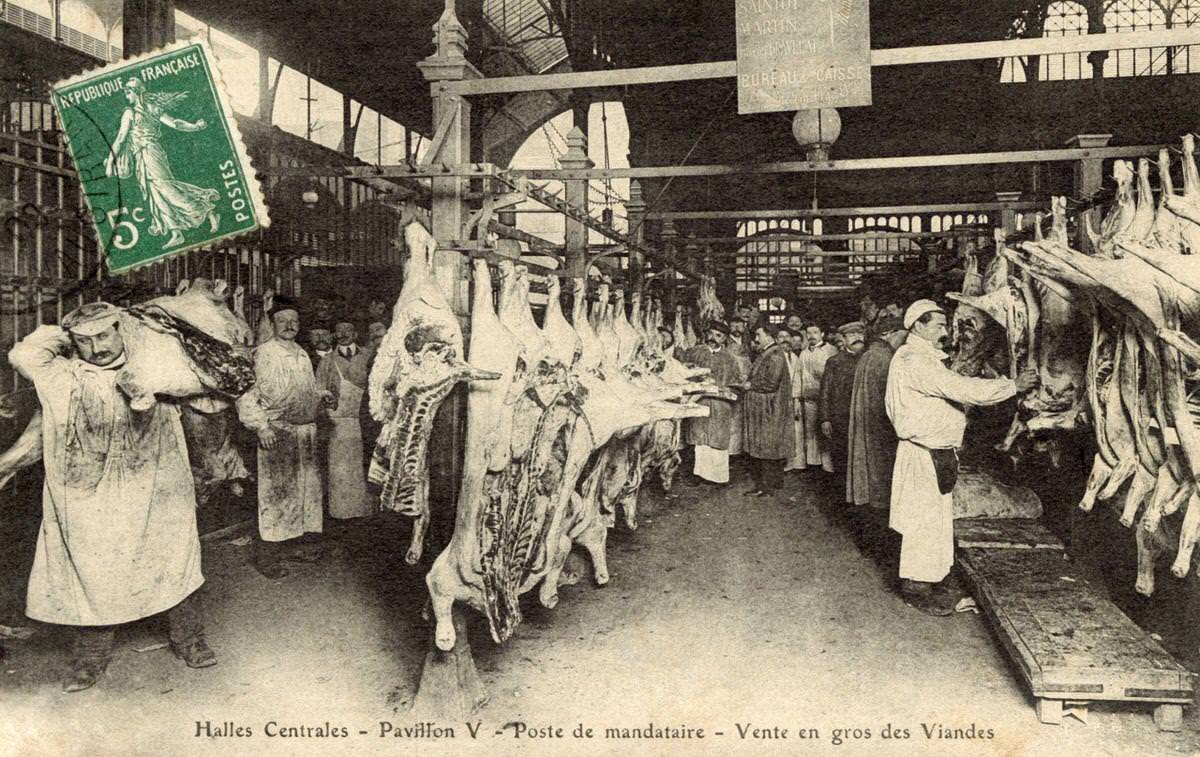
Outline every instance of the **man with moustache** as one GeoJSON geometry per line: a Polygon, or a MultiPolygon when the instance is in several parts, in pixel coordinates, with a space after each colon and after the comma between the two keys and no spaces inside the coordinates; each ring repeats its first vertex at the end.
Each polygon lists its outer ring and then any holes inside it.
{"type": "Polygon", "coordinates": [[[330,421],[326,451],[328,507],[331,518],[342,520],[370,516],[376,509],[367,497],[364,469],[362,429],[359,418],[361,402],[366,390],[372,353],[359,348],[357,341],[357,328],[348,320],[338,320],[335,325],[336,348],[321,360],[316,373],[317,386],[333,395],[333,405],[328,411],[330,421]]]}
{"type": "Polygon", "coordinates": [[[755,486],[746,494],[758,497],[768,496],[777,490],[781,481],[783,464],[794,452],[794,442],[791,382],[786,355],[786,341],[777,341],[777,335],[786,335],[786,330],[774,331],[764,323],[755,328],[754,342],[758,355],[750,371],[744,403],[744,450],[752,458],[755,486]]]}
{"type": "Polygon", "coordinates": [[[323,408],[334,405],[333,393],[318,386],[309,357],[295,341],[300,329],[299,309],[291,298],[276,295],[269,315],[272,321],[274,336],[255,350],[256,384],[242,401],[256,404],[261,413],[242,414],[243,423],[258,435],[258,538],[253,563],[260,573],[269,578],[278,579],[288,574],[280,562],[281,544],[323,531],[322,485],[317,452],[317,422],[323,408]]]}
{"type": "Polygon", "coordinates": [[[958,470],[957,449],[961,447],[967,420],[962,405],[991,405],[1004,401],[1037,385],[1037,370],[1031,366],[1017,378],[982,379],[962,376],[943,365],[948,356],[941,349],[949,341],[945,314],[935,302],[925,299],[914,302],[905,312],[903,324],[908,329],[908,340],[895,352],[886,384],[886,409],[899,438],[892,481],[889,527],[902,535],[899,572],[901,594],[909,606],[931,615],[952,615],[954,599],[944,589],[943,581],[954,564],[953,492],[958,470]]]}
{"type": "Polygon", "coordinates": [[[85,304],[64,317],[61,326],[43,324],[11,349],[8,360],[19,373],[32,382],[42,407],[42,441],[44,469],[43,517],[28,585],[26,614],[31,619],[73,628],[74,658],[62,687],[66,693],[93,687],[111,660],[116,626],[166,611],[171,650],[191,668],[208,667],[217,662],[204,637],[197,590],[203,582],[194,487],[178,405],[160,401],[144,412],[134,411],[118,388],[117,377],[126,360],[120,309],[105,302],[85,304]]]}
{"type": "MultiPolygon", "coordinates": [[[[723,349],[733,357],[737,363],[739,369],[740,377],[737,383],[739,388],[747,381],[751,366],[751,362],[746,343],[746,322],[738,315],[729,321],[730,333],[723,349]]],[[[732,458],[741,455],[743,451],[744,419],[744,396],[739,396],[733,407],[733,416],[731,420],[731,430],[729,448],[729,453],[732,458]]]]}
{"type": "Polygon", "coordinates": [[[788,462],[788,469],[803,470],[810,466],[819,467],[828,474],[834,470],[829,450],[821,433],[818,417],[821,381],[825,371],[827,361],[837,353],[837,349],[825,341],[823,327],[815,322],[804,326],[803,337],[795,341],[797,349],[792,375],[794,400],[796,448],[792,458],[788,462]]]}
{"type": "Polygon", "coordinates": [[[864,329],[862,323],[857,321],[842,325],[837,331],[843,340],[843,347],[827,361],[821,383],[817,414],[822,434],[825,438],[834,471],[844,476],[848,457],[848,442],[849,420],[855,369],[864,347],[864,329]]]}
{"type": "MultiPolygon", "coordinates": [[[[699,398],[699,404],[709,407],[709,417],[690,419],[686,425],[686,442],[695,446],[694,475],[712,483],[724,484],[729,482],[729,444],[734,404],[728,400],[712,397],[699,398]]],[[[696,346],[683,356],[684,362],[692,366],[711,369],[709,380],[721,388],[726,389],[742,381],[740,369],[734,357],[724,350],[729,328],[724,322],[714,321],[709,326],[704,343],[696,346]]]]}
{"type": "Polygon", "coordinates": [[[309,328],[305,349],[310,359],[314,372],[323,359],[333,351],[334,338],[332,333],[329,329],[322,327],[309,328]]]}

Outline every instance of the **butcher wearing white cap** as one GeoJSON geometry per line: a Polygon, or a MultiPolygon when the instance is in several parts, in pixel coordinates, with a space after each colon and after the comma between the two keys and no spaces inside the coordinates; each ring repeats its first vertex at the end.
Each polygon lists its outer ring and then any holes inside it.
{"type": "Polygon", "coordinates": [[[1017,378],[984,379],[965,377],[944,366],[947,356],[942,350],[948,340],[947,317],[936,302],[927,299],[914,302],[907,309],[902,320],[910,335],[905,343],[897,349],[890,366],[884,406],[899,439],[892,481],[889,526],[902,535],[899,575],[901,592],[907,604],[931,615],[951,615],[954,601],[941,585],[954,563],[952,490],[957,477],[957,451],[962,444],[967,419],[960,405],[990,405],[1000,403],[1036,385],[1037,373],[1031,369],[1017,378]]]}

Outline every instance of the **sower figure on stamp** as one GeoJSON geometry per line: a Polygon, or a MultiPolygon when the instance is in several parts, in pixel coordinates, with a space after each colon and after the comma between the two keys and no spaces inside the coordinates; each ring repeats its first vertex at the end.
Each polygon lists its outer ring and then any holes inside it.
{"type": "Polygon", "coordinates": [[[43,518],[29,581],[26,614],[34,620],[74,627],[74,661],[64,681],[64,691],[80,691],[94,685],[112,657],[115,626],[167,611],[171,649],[191,667],[208,667],[217,660],[205,641],[196,591],[203,582],[194,488],[178,406],[158,401],[147,412],[134,412],[117,385],[117,375],[127,359],[119,323],[120,309],[108,303],[90,303],[65,316],[61,326],[41,325],[8,353],[11,365],[34,384],[43,410],[43,518]]]}
{"type": "Polygon", "coordinates": [[[207,125],[203,119],[191,122],[169,115],[166,110],[187,96],[186,92],[148,93],[143,82],[136,78],[129,78],[122,87],[130,106],[123,113],[120,127],[105,165],[106,175],[124,178],[135,176],[150,213],[151,222],[149,230],[152,235],[170,235],[163,249],[179,246],[184,242],[183,232],[197,227],[207,220],[210,232],[216,232],[220,220],[215,208],[221,196],[216,189],[196,186],[175,178],[162,144],[161,129],[163,125],[182,132],[200,131],[207,125]]]}
{"type": "Polygon", "coordinates": [[[281,578],[288,573],[280,563],[280,543],[323,531],[322,484],[317,453],[317,421],[323,408],[332,405],[333,394],[318,387],[309,357],[295,341],[300,329],[298,309],[292,299],[276,295],[269,315],[273,323],[274,337],[257,348],[255,356],[256,385],[239,400],[239,414],[244,424],[258,434],[258,519],[259,533],[254,562],[260,573],[270,578],[281,578]]]}

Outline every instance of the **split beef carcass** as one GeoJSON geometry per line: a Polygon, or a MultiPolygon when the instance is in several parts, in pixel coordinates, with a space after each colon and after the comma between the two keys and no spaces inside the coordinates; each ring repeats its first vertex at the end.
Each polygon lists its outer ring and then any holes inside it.
{"type": "Polygon", "coordinates": [[[1115,495],[1125,479],[1130,479],[1120,510],[1122,524],[1137,525],[1139,564],[1138,592],[1153,592],[1153,564],[1168,539],[1177,545],[1172,572],[1181,577],[1189,571],[1200,528],[1200,504],[1196,503],[1196,483],[1200,465],[1200,434],[1196,429],[1189,382],[1194,374],[1188,347],[1200,333],[1200,258],[1180,253],[1196,249],[1187,241],[1197,228],[1186,211],[1195,197],[1197,179],[1190,137],[1184,140],[1185,197],[1173,195],[1168,155],[1158,156],[1162,193],[1155,208],[1149,181],[1149,161],[1139,162],[1136,200],[1131,214],[1124,180],[1129,167],[1117,164],[1118,204],[1104,226],[1121,230],[1106,237],[1096,256],[1083,255],[1062,244],[1026,243],[1014,259],[1036,275],[1057,280],[1091,303],[1093,330],[1087,377],[1099,452],[1093,466],[1082,506],[1115,495]],[[1168,536],[1177,526],[1178,537],[1168,536]]]}
{"type": "Polygon", "coordinates": [[[701,278],[697,301],[697,316],[702,331],[715,321],[723,321],[725,316],[725,310],[716,293],[716,281],[714,276],[704,274],[701,278]]]}
{"type": "MultiPolygon", "coordinates": [[[[616,353],[617,349],[605,350],[602,339],[613,342],[612,313],[599,306],[602,337],[593,338],[593,326],[584,316],[585,292],[581,282],[576,282],[574,316],[580,358],[572,367],[546,355],[528,359],[550,369],[543,377],[558,376],[564,368],[571,374],[550,392],[537,397],[532,386],[523,393],[514,410],[512,457],[500,472],[473,465],[464,476],[454,537],[427,577],[436,623],[435,642],[443,651],[453,647],[455,636],[451,616],[454,601],[465,603],[486,615],[494,640],[504,642],[521,619],[518,596],[540,584],[541,603],[552,607],[557,600],[557,580],[572,541],[579,541],[591,550],[599,579],[603,566],[603,529],[575,493],[576,481],[593,452],[621,429],[641,426],[659,418],[695,414],[694,410],[639,390],[599,360],[593,367],[593,353],[616,353]]],[[[490,286],[485,267],[476,265],[476,297],[472,315],[472,362],[477,344],[473,335],[480,334],[480,347],[508,336],[522,349],[540,350],[538,335],[528,328],[528,285],[523,285],[524,271],[502,263],[501,315],[491,313],[490,286]]],[[[493,444],[484,436],[492,431],[475,417],[501,402],[500,395],[479,393],[468,399],[468,457],[493,444]]],[[[563,323],[552,302],[543,331],[561,335],[563,323]]],[[[486,362],[493,370],[502,371],[506,356],[493,353],[486,362]]]]}
{"type": "Polygon", "coordinates": [[[413,220],[405,229],[406,244],[410,254],[403,287],[393,309],[392,323],[380,347],[369,378],[369,406],[373,418],[383,424],[367,478],[381,487],[381,507],[415,518],[411,542],[405,558],[410,565],[419,561],[429,517],[427,453],[435,412],[457,383],[463,381],[496,380],[496,373],[476,370],[462,360],[463,340],[460,324],[434,277],[435,240],[421,224],[413,220]]]}

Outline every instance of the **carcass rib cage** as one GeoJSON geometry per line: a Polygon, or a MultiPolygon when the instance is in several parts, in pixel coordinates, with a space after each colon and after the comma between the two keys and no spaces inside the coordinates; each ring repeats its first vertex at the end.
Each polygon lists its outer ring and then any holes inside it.
{"type": "Polygon", "coordinates": [[[1051,291],[1065,293],[1075,307],[1087,314],[1093,336],[1086,362],[1086,395],[1098,448],[1080,505],[1089,510],[1097,500],[1115,500],[1122,524],[1137,527],[1138,575],[1135,589],[1146,596],[1154,591],[1154,564],[1162,552],[1174,550],[1173,575],[1183,577],[1191,570],[1196,542],[1200,537],[1200,380],[1200,254],[1200,178],[1195,161],[1193,136],[1183,137],[1183,193],[1176,195],[1171,178],[1171,161],[1165,149],[1158,156],[1160,195],[1156,203],[1150,181],[1151,163],[1143,158],[1135,168],[1125,160],[1115,163],[1116,201],[1097,231],[1087,229],[1096,251],[1090,256],[1071,249],[1063,233],[1025,243],[1001,253],[1051,291]]]}
{"type": "MultiPolygon", "coordinates": [[[[450,616],[454,601],[464,603],[486,615],[494,640],[504,642],[520,621],[519,595],[536,587],[543,606],[556,605],[558,579],[573,542],[589,550],[597,583],[608,581],[604,549],[609,518],[602,511],[616,505],[604,496],[597,475],[619,451],[633,444],[640,454],[647,439],[671,438],[678,432],[651,431],[656,423],[677,426],[679,419],[707,415],[707,409],[683,398],[719,390],[703,381],[705,371],[688,370],[663,353],[647,328],[658,317],[653,303],[642,316],[640,297],[633,297],[632,322],[627,316],[622,291],[610,302],[609,284],[602,284],[590,317],[585,304],[586,287],[582,278],[573,282],[572,324],[567,324],[555,302],[548,310],[545,327],[536,327],[529,314],[527,272],[520,266],[501,264],[503,284],[499,319],[490,299],[491,282],[486,265],[475,264],[476,295],[472,313],[472,363],[478,350],[481,366],[505,375],[524,373],[520,369],[485,360],[484,345],[507,341],[519,345],[529,365],[529,381],[516,381],[508,391],[514,420],[502,429],[484,423],[477,413],[486,411],[487,392],[473,392],[468,402],[467,454],[454,535],[427,575],[439,649],[449,650],[456,640],[450,616]],[[473,460],[499,445],[508,449],[503,465],[479,466],[473,460]],[[575,332],[569,349],[548,349],[547,335],[566,336],[565,327],[575,332]],[[474,338],[489,333],[487,343],[474,338]]],[[[662,466],[660,444],[650,443],[654,462],[662,466]]],[[[628,518],[636,513],[626,491],[611,493],[626,498],[628,518]]],[[[640,479],[643,455],[638,454],[636,477],[640,479]]],[[[558,298],[557,284],[550,287],[552,297],[558,298]]]]}

